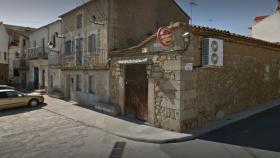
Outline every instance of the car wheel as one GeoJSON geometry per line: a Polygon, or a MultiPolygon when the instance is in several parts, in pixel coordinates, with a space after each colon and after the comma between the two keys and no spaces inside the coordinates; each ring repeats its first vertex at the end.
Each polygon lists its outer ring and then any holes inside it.
{"type": "Polygon", "coordinates": [[[39,105],[39,101],[36,99],[32,99],[31,101],[30,99],[29,106],[30,106],[34,107],[39,105]]]}

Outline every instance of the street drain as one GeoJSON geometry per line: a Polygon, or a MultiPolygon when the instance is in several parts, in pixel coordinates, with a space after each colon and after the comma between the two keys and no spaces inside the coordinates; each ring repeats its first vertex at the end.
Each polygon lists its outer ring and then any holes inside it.
{"type": "Polygon", "coordinates": [[[123,153],[124,147],[125,149],[126,142],[116,142],[111,153],[109,158],[121,158],[123,153]]]}

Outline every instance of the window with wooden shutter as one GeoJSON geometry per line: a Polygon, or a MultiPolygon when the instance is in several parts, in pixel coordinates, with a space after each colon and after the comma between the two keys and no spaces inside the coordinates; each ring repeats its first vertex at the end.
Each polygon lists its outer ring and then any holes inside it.
{"type": "Polygon", "coordinates": [[[77,29],[83,28],[82,27],[82,14],[78,14],[80,15],[77,15],[76,20],[77,24],[75,25],[77,25],[77,29]]]}
{"type": "Polygon", "coordinates": [[[81,91],[81,79],[80,81],[81,77],[82,76],[78,75],[76,77],[76,91],[81,91]]]}
{"type": "Polygon", "coordinates": [[[96,47],[96,36],[97,35],[93,34],[89,36],[88,39],[88,50],[91,54],[96,53],[97,48],[96,47]]]}
{"type": "Polygon", "coordinates": [[[69,55],[72,54],[72,41],[66,41],[65,44],[65,54],[69,55]]]}
{"type": "Polygon", "coordinates": [[[52,40],[53,44],[53,48],[57,47],[56,46],[56,35],[55,33],[52,37],[53,39],[52,40]]]}
{"type": "Polygon", "coordinates": [[[89,84],[88,85],[89,91],[88,89],[89,93],[94,94],[95,94],[95,80],[94,76],[89,76],[88,81],[89,84]]]}

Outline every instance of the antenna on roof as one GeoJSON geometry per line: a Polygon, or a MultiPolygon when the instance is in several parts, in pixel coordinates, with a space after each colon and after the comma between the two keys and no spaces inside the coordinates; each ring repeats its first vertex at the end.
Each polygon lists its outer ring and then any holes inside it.
{"type": "Polygon", "coordinates": [[[209,19],[210,27],[213,27],[213,19],[209,19]]]}
{"type": "Polygon", "coordinates": [[[193,24],[193,9],[194,5],[196,7],[199,5],[193,1],[196,1],[194,0],[189,0],[190,7],[191,13],[191,27],[193,24]]]}

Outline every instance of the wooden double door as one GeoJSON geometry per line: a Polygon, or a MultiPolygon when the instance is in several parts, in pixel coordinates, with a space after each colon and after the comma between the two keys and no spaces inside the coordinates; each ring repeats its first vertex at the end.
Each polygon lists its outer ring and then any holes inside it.
{"type": "Polygon", "coordinates": [[[125,68],[125,111],[126,115],[134,117],[140,120],[147,121],[148,117],[148,82],[146,70],[146,64],[136,64],[132,65],[126,65],[125,68]]]}

